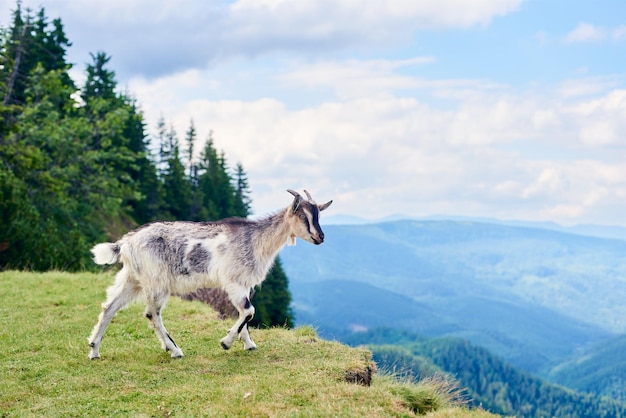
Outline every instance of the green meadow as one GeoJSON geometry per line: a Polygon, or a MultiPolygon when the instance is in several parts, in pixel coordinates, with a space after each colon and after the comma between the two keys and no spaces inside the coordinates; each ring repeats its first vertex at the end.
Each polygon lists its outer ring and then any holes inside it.
{"type": "Polygon", "coordinates": [[[443,379],[432,379],[415,384],[383,373],[374,373],[370,386],[354,383],[374,367],[370,351],[320,339],[311,326],[291,330],[280,328],[250,330],[259,349],[247,353],[238,341],[229,352],[222,349],[218,343],[233,321],[222,321],[208,305],[171,298],[163,314],[166,327],[186,355],[180,359],[172,359],[161,347],[143,315],[143,305],[136,304],[118,313],[107,330],[101,348],[101,360],[89,360],[87,339],[100,311],[106,288],[113,280],[113,273],[34,273],[7,271],[0,275],[0,416],[257,416],[261,417],[306,416],[374,417],[427,415],[440,417],[493,416],[484,411],[466,409],[455,385],[443,379]]]}

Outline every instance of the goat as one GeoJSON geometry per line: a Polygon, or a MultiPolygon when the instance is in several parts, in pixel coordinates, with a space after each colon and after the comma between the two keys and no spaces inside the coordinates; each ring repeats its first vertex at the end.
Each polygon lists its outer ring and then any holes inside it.
{"type": "Polygon", "coordinates": [[[298,192],[288,189],[289,193],[294,196],[293,202],[286,208],[259,220],[251,220],[240,218],[229,218],[213,222],[189,222],[183,221],[150,223],[128,233],[115,243],[99,243],[91,250],[95,263],[100,265],[122,263],[123,267],[116,275],[115,283],[107,289],[107,299],[102,305],[102,311],[88,341],[91,348],[89,358],[100,358],[99,349],[105,330],[116,313],[140,297],[145,298],[146,307],[145,314],[165,350],[171,352],[171,357],[182,357],[183,353],[168,333],[162,322],[161,313],[170,295],[188,293],[199,288],[216,287],[223,289],[240,314],[237,321],[220,342],[223,349],[230,349],[238,335],[243,342],[245,350],[254,350],[256,345],[249,336],[248,323],[253,317],[255,310],[250,301],[251,291],[264,280],[278,253],[285,244],[295,245],[296,236],[317,246],[324,241],[324,234],[319,224],[319,213],[329,207],[333,200],[321,205],[316,204],[305,189],[306,200],[298,192]]]}

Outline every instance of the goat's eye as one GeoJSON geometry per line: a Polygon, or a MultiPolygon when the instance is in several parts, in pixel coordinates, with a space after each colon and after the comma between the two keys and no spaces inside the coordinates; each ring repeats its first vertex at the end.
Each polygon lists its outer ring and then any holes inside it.
{"type": "Polygon", "coordinates": [[[299,215],[302,220],[305,220],[306,219],[306,215],[303,213],[299,215]]]}

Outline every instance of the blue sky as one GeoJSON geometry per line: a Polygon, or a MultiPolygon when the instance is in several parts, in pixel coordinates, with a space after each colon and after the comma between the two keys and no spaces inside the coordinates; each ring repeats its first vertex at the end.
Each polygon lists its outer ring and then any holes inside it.
{"type": "MultiPolygon", "coordinates": [[[[34,3],[24,0],[24,7],[45,7],[49,17],[61,17],[73,46],[68,57],[75,65],[72,74],[79,82],[90,52],[103,51],[112,56],[111,64],[121,85],[137,97],[152,133],[161,114],[182,136],[192,118],[203,141],[212,130],[217,146],[225,151],[232,165],[240,161],[248,171],[256,215],[262,215],[288,204],[287,188],[308,189],[320,201],[334,199],[333,212],[375,218],[401,213],[412,216],[459,215],[528,220],[549,220],[565,224],[589,223],[626,225],[626,64],[626,5],[623,1],[453,0],[315,0],[158,1],[146,0],[111,0],[106,2],[43,0],[34,3]]],[[[0,22],[6,26],[14,2],[0,1],[0,22]]]]}

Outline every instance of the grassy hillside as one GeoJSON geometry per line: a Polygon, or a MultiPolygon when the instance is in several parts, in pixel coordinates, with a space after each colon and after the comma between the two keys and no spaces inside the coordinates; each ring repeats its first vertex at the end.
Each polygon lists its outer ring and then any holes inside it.
{"type": "Polygon", "coordinates": [[[144,308],[138,304],[118,314],[107,331],[101,347],[102,360],[88,360],[87,338],[99,312],[105,289],[112,281],[111,274],[26,273],[1,272],[0,280],[0,416],[105,416],[118,415],[151,416],[408,416],[434,409],[434,417],[488,417],[493,415],[481,410],[468,410],[454,405],[455,392],[444,382],[423,382],[417,385],[397,381],[387,376],[374,375],[370,387],[348,382],[371,365],[371,352],[319,339],[311,328],[252,330],[259,350],[246,353],[239,344],[226,352],[217,343],[231,324],[217,320],[217,315],[206,305],[172,298],[164,312],[164,320],[171,334],[186,354],[185,358],[173,360],[162,350],[142,313],[144,308]]]}

